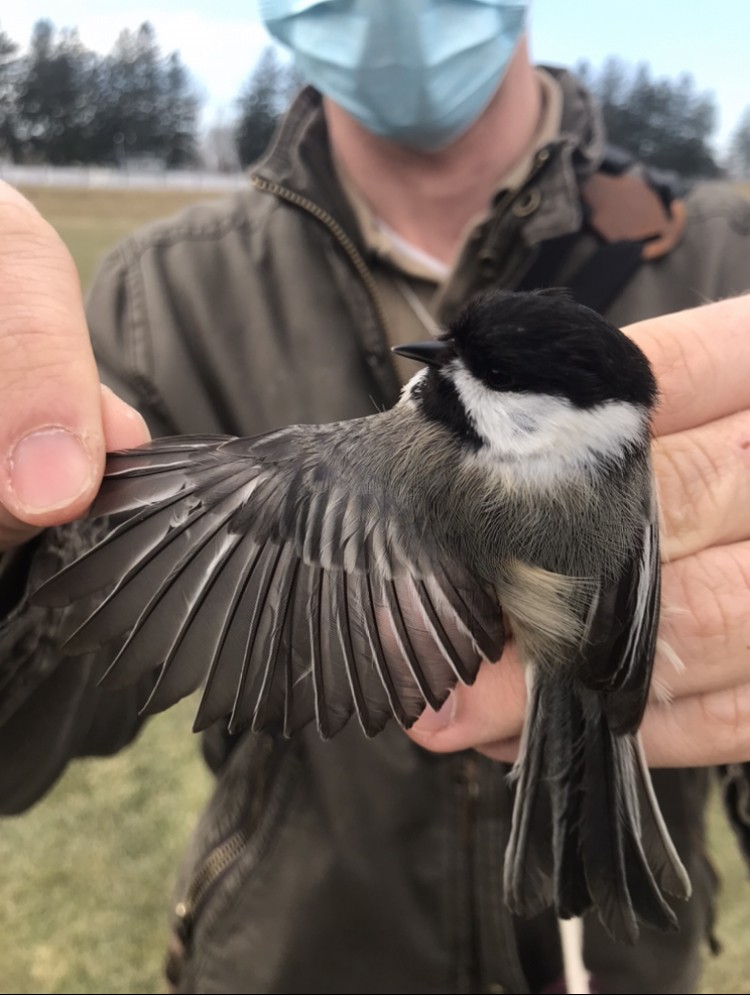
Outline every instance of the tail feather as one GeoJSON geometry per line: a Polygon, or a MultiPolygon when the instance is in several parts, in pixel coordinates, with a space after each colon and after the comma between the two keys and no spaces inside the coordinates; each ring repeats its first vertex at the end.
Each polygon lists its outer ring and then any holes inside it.
{"type": "Polygon", "coordinates": [[[666,930],[678,928],[677,917],[663,895],[669,893],[685,899],[690,893],[687,877],[664,824],[635,736],[612,734],[598,694],[538,672],[531,688],[528,733],[517,769],[513,827],[506,857],[506,897],[514,912],[525,916],[537,910],[523,881],[537,881],[546,868],[537,861],[529,839],[532,809],[537,805],[541,781],[549,794],[552,823],[551,848],[554,904],[559,918],[578,916],[593,907],[612,937],[634,944],[642,924],[666,930]]]}
{"type": "Polygon", "coordinates": [[[642,744],[638,736],[635,745],[635,755],[638,778],[641,790],[641,797],[645,803],[642,808],[642,819],[643,831],[641,836],[649,864],[654,870],[656,879],[667,893],[681,900],[690,899],[692,888],[688,875],[676,851],[658,804],[646,761],[642,744]]]}
{"type": "Polygon", "coordinates": [[[620,750],[595,702],[591,700],[582,730],[586,760],[583,774],[581,816],[581,847],[583,863],[593,902],[605,926],[617,938],[634,944],[639,934],[639,921],[651,921],[649,902],[641,910],[636,907],[637,898],[647,896],[643,877],[653,878],[649,866],[639,859],[640,843],[637,850],[633,845],[634,833],[640,821],[638,812],[631,810],[629,803],[635,796],[627,791],[626,782],[633,773],[626,751],[620,750]]]}
{"type": "Polygon", "coordinates": [[[504,889],[506,900],[513,911],[526,918],[532,918],[545,910],[552,902],[552,865],[543,852],[530,853],[534,843],[532,828],[539,818],[542,799],[541,785],[543,780],[548,731],[543,722],[540,697],[531,683],[533,679],[530,667],[526,674],[529,687],[529,704],[521,748],[522,762],[517,763],[512,775],[515,785],[515,801],[504,868],[504,889]]]}
{"type": "Polygon", "coordinates": [[[579,700],[572,697],[569,708],[559,708],[561,722],[552,726],[548,754],[551,769],[548,779],[555,784],[551,791],[553,865],[555,869],[555,902],[559,917],[565,919],[579,917],[591,906],[592,898],[585,870],[581,840],[582,825],[580,814],[584,800],[582,791],[586,758],[580,730],[583,719],[579,700]]]}

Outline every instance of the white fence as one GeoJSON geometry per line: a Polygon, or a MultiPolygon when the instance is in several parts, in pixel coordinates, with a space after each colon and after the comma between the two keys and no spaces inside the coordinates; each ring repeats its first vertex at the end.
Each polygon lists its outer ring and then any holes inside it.
{"type": "Polygon", "coordinates": [[[185,189],[232,190],[246,187],[248,183],[247,175],[243,173],[225,174],[184,170],[143,171],[100,167],[21,166],[0,162],[0,178],[13,186],[37,186],[146,189],[185,189]]]}

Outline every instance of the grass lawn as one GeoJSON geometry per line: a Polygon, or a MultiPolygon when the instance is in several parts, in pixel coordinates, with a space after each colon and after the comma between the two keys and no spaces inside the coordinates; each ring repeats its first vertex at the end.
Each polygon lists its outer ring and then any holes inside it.
{"type": "Polygon", "coordinates": [[[83,287],[88,286],[99,262],[108,249],[133,230],[151,221],[174,214],[189,204],[209,199],[212,193],[205,191],[150,191],[36,187],[23,189],[24,193],[44,216],[53,224],[68,246],[78,266],[83,287]]]}
{"type": "MultiPolygon", "coordinates": [[[[75,762],[51,793],[25,816],[0,822],[0,994],[49,995],[60,993],[149,993],[161,990],[160,970],[165,943],[168,900],[175,868],[197,812],[211,787],[198,753],[198,741],[190,732],[194,704],[187,702],[150,721],[137,741],[115,758],[75,762]]],[[[102,252],[132,228],[175,211],[190,201],[207,199],[207,194],[38,189],[25,191],[70,245],[86,286],[102,252]]],[[[750,889],[747,875],[716,806],[711,811],[711,831],[716,863],[724,881],[717,931],[726,953],[707,960],[704,993],[750,993],[750,949],[745,945],[750,934],[750,889]]]]}
{"type": "Polygon", "coordinates": [[[114,758],[75,762],[50,794],[27,814],[3,822],[0,832],[0,908],[0,956],[2,993],[149,993],[161,991],[160,970],[165,947],[168,900],[178,859],[209,788],[209,777],[198,755],[198,741],[190,732],[195,703],[185,703],[148,724],[135,744],[114,758]]]}

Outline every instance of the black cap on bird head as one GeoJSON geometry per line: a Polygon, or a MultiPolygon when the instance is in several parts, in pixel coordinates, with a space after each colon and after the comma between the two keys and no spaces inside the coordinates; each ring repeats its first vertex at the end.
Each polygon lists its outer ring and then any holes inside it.
{"type": "Polygon", "coordinates": [[[564,397],[580,408],[589,408],[608,401],[624,401],[652,407],[657,397],[657,385],[647,359],[631,339],[596,312],[580,304],[564,289],[526,292],[494,291],[477,297],[464,308],[450,327],[444,343],[478,381],[495,391],[531,392],[564,397]]]}

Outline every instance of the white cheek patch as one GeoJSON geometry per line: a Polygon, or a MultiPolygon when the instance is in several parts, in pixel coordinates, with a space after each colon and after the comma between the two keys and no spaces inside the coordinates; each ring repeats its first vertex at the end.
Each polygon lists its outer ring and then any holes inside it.
{"type": "Polygon", "coordinates": [[[414,405],[414,401],[412,397],[413,392],[427,375],[428,369],[425,367],[417,372],[403,387],[400,394],[399,403],[402,403],[414,405]]]}
{"type": "Polygon", "coordinates": [[[552,395],[494,391],[486,387],[459,364],[453,364],[451,370],[452,378],[468,416],[487,447],[487,456],[500,461],[520,461],[537,477],[542,467],[533,468],[533,462],[542,461],[547,475],[559,475],[566,467],[575,468],[597,456],[617,456],[626,446],[642,442],[648,423],[648,412],[643,406],[624,401],[608,401],[589,409],[579,408],[567,399],[552,395]]]}

